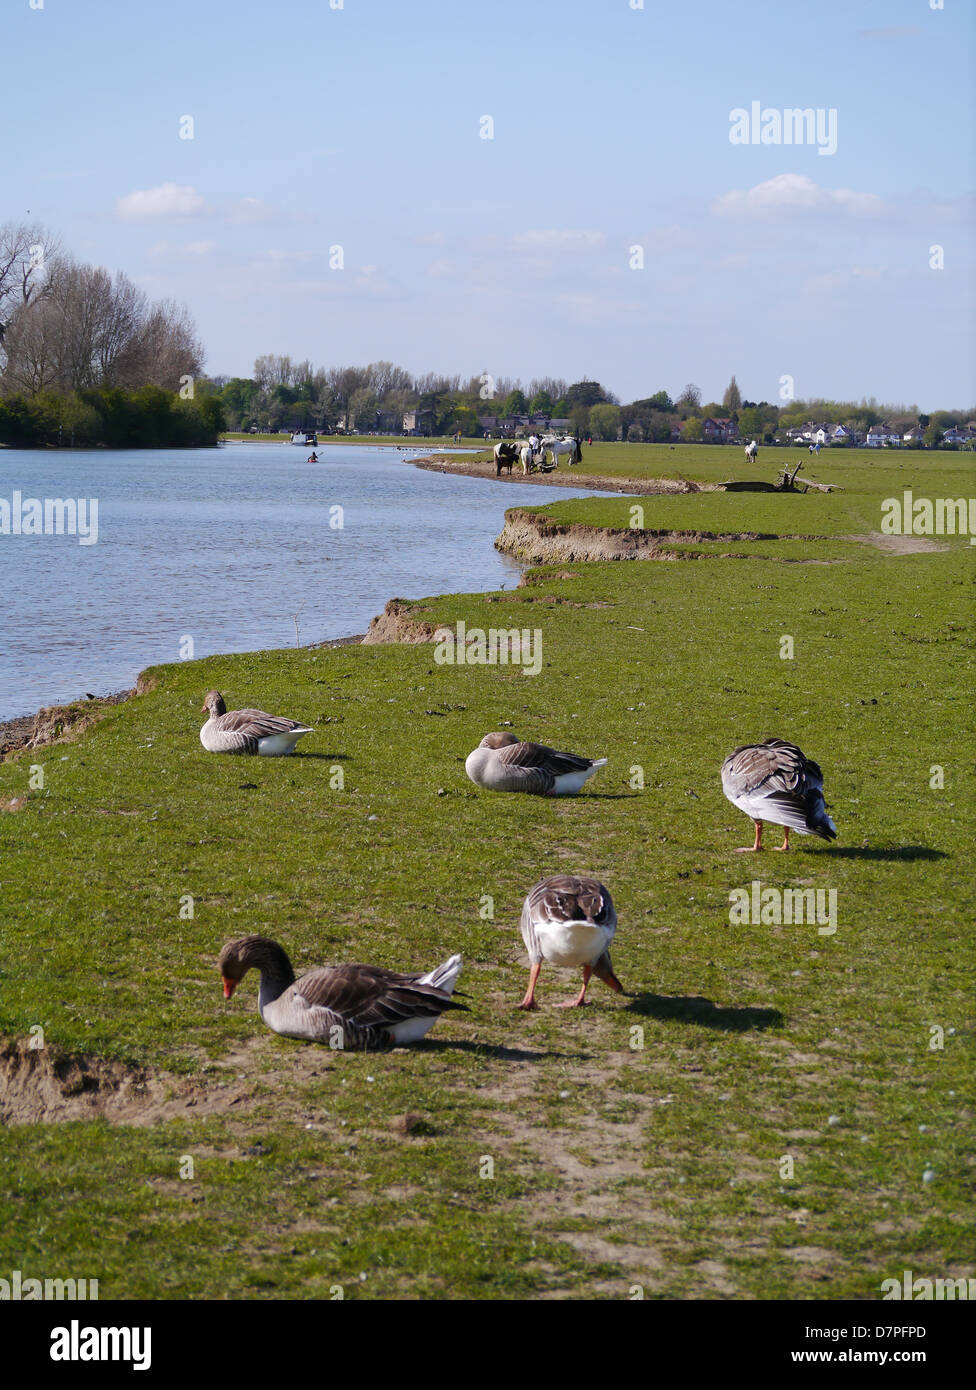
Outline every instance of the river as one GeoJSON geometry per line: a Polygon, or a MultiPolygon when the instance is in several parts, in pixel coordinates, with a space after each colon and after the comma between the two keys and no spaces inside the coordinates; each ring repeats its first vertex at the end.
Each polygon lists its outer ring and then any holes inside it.
{"type": "Polygon", "coordinates": [[[408,462],[424,449],[331,445],[320,448],[317,465],[298,446],[248,442],[198,450],[52,451],[0,449],[0,520],[20,493],[20,515],[26,515],[27,499],[97,499],[97,541],[88,545],[72,534],[0,534],[0,721],[47,705],[130,687],[141,669],[192,652],[193,656],[295,645],[306,644],[362,632],[389,598],[489,590],[517,584],[521,566],[492,548],[507,507],[530,499],[533,505],[586,494],[586,490],[522,486],[417,469],[408,462]]]}

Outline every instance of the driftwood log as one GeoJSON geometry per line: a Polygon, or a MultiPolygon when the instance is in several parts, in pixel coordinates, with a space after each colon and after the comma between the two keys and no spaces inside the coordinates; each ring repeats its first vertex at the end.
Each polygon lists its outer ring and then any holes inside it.
{"type": "Polygon", "coordinates": [[[805,479],[797,485],[797,475],[804,464],[801,459],[792,470],[785,465],[781,470],[776,483],[754,480],[729,481],[719,485],[724,491],[751,491],[766,492],[783,491],[804,493],[811,488],[826,493],[845,489],[833,484],[826,484],[805,479]]]}

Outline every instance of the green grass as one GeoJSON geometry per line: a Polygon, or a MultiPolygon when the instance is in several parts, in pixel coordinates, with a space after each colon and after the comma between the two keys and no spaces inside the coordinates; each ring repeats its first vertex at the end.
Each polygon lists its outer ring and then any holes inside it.
{"type": "MultiPolygon", "coordinates": [[[[230,1064],[249,1095],[221,1112],[139,1128],[84,1122],[1,1130],[0,1270],[102,1278],[101,1297],[315,1297],[416,1298],[627,1297],[633,1283],[664,1297],[878,1298],[883,1277],[973,1269],[970,1117],[973,878],[972,553],[967,545],[897,559],[836,540],[755,542],[768,550],[712,564],[594,564],[533,571],[519,590],[417,601],[419,619],[542,631],[543,670],[437,665],[431,645],[249,653],[157,668],[155,690],[110,712],[79,741],[24,754],[0,766],[0,800],[28,792],[30,766],[43,765],[44,782],[19,813],[0,813],[0,1033],[23,1039],[40,1023],[49,1045],[196,1077],[211,1090],[230,1064]],[[226,1004],[214,963],[223,940],[255,930],[282,940],[298,969],[349,958],[419,970],[461,949],[470,1014],[443,1019],[426,1046],[382,1055],[338,1054],[272,1036],[259,1021],[253,974],[226,1004]],[[526,980],[517,922],[523,894],[543,874],[572,870],[597,873],[611,888],[621,917],[613,960],[629,998],[594,983],[591,1009],[551,1009],[576,983],[545,969],[537,1015],[515,1010],[526,980]],[[794,739],[823,765],[837,844],[796,840],[789,855],[738,856],[752,825],[723,798],[717,768],[732,746],[773,733],[794,739]],[[483,734],[507,721],[522,735],[611,760],[576,800],[493,797],[466,781],[462,760],[483,734]],[[316,725],[291,760],[215,758],[199,746],[200,700],[208,687],[316,725]],[[838,929],[729,925],[729,891],[756,880],[837,890],[838,929]],[[843,567],[768,563],[823,554],[824,543],[843,567]],[[408,1138],[389,1125],[408,1110],[423,1121],[408,1138]],[[179,1158],[195,1156],[195,1179],[179,1181],[179,1158]],[[945,1029],[944,1048],[930,1051],[931,1026],[945,1029]],[[794,659],[780,659],[782,635],[793,636],[794,659]]],[[[835,518],[831,537],[855,529],[827,496],[788,500],[835,518]]],[[[741,497],[709,494],[643,499],[648,505],[740,503],[741,497]]],[[[588,518],[628,504],[603,498],[577,504],[588,518]]],[[[841,506],[873,505],[867,482],[841,506]]]]}

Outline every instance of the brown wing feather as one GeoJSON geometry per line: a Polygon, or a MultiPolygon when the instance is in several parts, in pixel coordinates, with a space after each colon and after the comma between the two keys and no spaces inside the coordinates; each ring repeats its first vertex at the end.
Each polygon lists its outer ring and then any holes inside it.
{"type": "Polygon", "coordinates": [[[323,1007],[357,1028],[390,1027],[404,1019],[420,1015],[438,1015],[449,1008],[466,1009],[465,1005],[457,1003],[444,991],[430,984],[419,984],[417,975],[402,974],[379,967],[352,963],[311,971],[296,982],[294,989],[310,1005],[323,1007]]]}

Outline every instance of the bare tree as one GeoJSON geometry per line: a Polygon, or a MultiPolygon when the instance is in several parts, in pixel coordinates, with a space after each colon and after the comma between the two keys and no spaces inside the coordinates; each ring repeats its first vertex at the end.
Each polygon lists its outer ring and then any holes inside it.
{"type": "Polygon", "coordinates": [[[60,241],[39,224],[18,224],[9,222],[0,226],[0,344],[2,344],[9,319],[17,308],[27,304],[42,291],[51,268],[57,263],[60,255],[60,241]]]}

